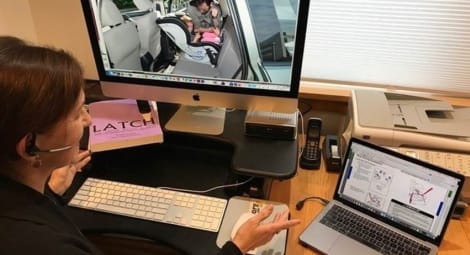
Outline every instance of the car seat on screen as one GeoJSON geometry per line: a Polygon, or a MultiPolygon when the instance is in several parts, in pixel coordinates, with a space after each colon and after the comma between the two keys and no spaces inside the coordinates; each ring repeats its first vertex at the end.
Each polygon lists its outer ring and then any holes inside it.
{"type": "Polygon", "coordinates": [[[208,64],[216,65],[217,63],[218,54],[220,50],[220,46],[214,43],[208,42],[197,42],[193,43],[191,40],[191,35],[183,21],[179,18],[175,16],[168,16],[157,19],[156,22],[175,45],[184,53],[184,57],[196,62],[208,64]]]}
{"type": "Polygon", "coordinates": [[[125,21],[116,5],[110,0],[102,0],[100,7],[100,11],[101,23],[104,40],[110,63],[112,68],[135,70],[142,70],[139,54],[140,48],[140,44],[138,32],[135,24],[129,21],[125,21]]]}
{"type": "Polygon", "coordinates": [[[139,10],[140,14],[129,19],[137,25],[138,34],[140,41],[140,58],[143,70],[147,71],[152,70],[152,66],[156,57],[160,54],[161,50],[161,42],[160,44],[161,37],[160,28],[155,22],[159,16],[161,16],[160,11],[156,10],[156,6],[154,4],[151,0],[133,0],[134,4],[139,10]]]}

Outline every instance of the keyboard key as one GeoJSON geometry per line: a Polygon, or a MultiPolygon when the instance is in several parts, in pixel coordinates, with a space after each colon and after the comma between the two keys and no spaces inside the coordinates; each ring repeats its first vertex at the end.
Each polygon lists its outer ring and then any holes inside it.
{"type": "Polygon", "coordinates": [[[118,211],[122,214],[127,215],[134,215],[136,214],[136,210],[127,208],[125,208],[114,206],[103,204],[99,204],[95,207],[98,209],[100,209],[109,212],[118,211]]]}

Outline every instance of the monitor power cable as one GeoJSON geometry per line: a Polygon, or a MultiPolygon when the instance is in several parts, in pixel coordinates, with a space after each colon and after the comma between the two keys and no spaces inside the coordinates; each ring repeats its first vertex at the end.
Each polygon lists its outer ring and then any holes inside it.
{"type": "Polygon", "coordinates": [[[298,116],[300,117],[300,121],[301,121],[300,125],[301,129],[301,133],[303,140],[303,141],[300,148],[298,157],[300,158],[303,152],[303,150],[305,146],[305,141],[304,134],[305,136],[304,125],[304,120],[302,112],[301,113],[300,109],[297,109],[298,116]]]}
{"type": "Polygon", "coordinates": [[[299,99],[299,108],[303,108],[301,107],[302,105],[306,106],[306,109],[302,111],[303,110],[298,109],[300,110],[302,115],[304,115],[313,109],[313,107],[307,102],[305,100],[299,99]]]}

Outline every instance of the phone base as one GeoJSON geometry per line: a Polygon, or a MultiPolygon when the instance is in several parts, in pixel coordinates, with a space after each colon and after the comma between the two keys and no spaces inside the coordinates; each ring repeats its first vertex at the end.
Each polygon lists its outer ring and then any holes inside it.
{"type": "Polygon", "coordinates": [[[299,162],[299,166],[303,169],[308,170],[318,170],[320,168],[321,164],[321,160],[317,160],[313,161],[309,160],[306,160],[301,157],[299,162]]]}

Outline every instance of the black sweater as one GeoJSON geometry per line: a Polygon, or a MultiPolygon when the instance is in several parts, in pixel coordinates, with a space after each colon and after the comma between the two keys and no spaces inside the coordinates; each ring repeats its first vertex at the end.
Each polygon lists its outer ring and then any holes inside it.
{"type": "MultiPolygon", "coordinates": [[[[47,254],[52,255],[56,254],[79,255],[102,254],[96,247],[87,240],[79,230],[66,216],[63,212],[60,202],[54,195],[46,196],[27,186],[0,175],[0,253],[5,255],[12,254],[20,255],[25,254],[47,254]]],[[[231,242],[227,242],[219,253],[219,255],[241,255],[239,249],[231,242]]],[[[46,194],[53,194],[46,190],[46,194]]]]}

